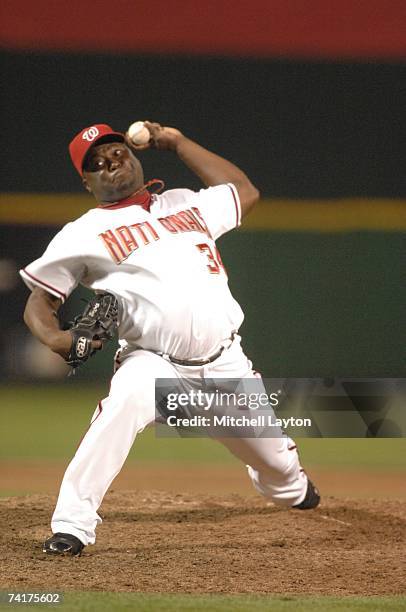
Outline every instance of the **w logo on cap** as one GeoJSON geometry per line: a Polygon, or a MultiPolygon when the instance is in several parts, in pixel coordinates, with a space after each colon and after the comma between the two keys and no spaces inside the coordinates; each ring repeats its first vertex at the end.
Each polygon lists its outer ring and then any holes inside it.
{"type": "Polygon", "coordinates": [[[88,141],[89,142],[93,141],[99,134],[99,130],[94,126],[92,126],[83,133],[82,138],[83,139],[88,141]]]}

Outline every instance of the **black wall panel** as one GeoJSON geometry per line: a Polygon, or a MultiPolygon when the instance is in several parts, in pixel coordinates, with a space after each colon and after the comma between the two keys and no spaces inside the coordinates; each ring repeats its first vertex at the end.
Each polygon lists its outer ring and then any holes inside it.
{"type": "MultiPolygon", "coordinates": [[[[406,63],[342,63],[208,58],[191,58],[129,55],[86,55],[18,53],[3,53],[2,132],[2,191],[80,191],[81,183],[67,157],[67,146],[72,136],[84,126],[97,122],[110,122],[114,128],[123,130],[134,120],[148,118],[179,127],[188,135],[239,164],[266,195],[297,198],[361,196],[406,197],[406,176],[402,151],[406,103],[406,63]]],[[[197,182],[171,154],[147,152],[142,155],[147,177],[159,176],[165,179],[168,186],[198,186],[197,182]]]]}

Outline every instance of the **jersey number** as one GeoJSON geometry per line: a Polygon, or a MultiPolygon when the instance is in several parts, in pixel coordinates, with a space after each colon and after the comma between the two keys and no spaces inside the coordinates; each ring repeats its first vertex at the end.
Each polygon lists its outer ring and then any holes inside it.
{"type": "Polygon", "coordinates": [[[196,245],[200,252],[206,256],[208,261],[207,266],[208,269],[211,274],[220,274],[222,268],[225,273],[226,273],[220,254],[216,246],[215,249],[215,253],[207,243],[204,243],[196,245]]]}

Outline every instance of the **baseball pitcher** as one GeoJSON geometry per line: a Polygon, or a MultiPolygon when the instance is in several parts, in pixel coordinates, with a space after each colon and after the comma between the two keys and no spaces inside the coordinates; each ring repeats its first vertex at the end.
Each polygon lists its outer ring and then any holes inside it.
{"type": "MultiPolygon", "coordinates": [[[[25,322],[36,337],[75,368],[104,346],[117,327],[120,347],[108,396],[98,404],[90,426],[65,473],[51,524],[53,534],[44,544],[45,553],[80,555],[84,547],[95,542],[95,529],[101,521],[98,511],[106,491],[121,469],[137,435],[155,420],[155,379],[178,379],[192,385],[195,379],[252,379],[256,374],[241,347],[238,331],[243,319],[241,308],[230,293],[227,277],[216,243],[217,238],[238,226],[257,201],[258,191],[238,167],[188,138],[178,130],[152,122],[144,122],[150,136],[140,144],[127,133],[116,132],[104,124],[96,124],[81,130],[69,144],[70,157],[85,187],[95,197],[95,207],[76,220],[64,226],[49,244],[43,255],[19,272],[31,291],[24,314],[25,322]],[[173,152],[202,182],[205,187],[197,191],[182,188],[151,194],[149,189],[156,181],[145,182],[137,151],[148,148],[173,152]],[[95,292],[95,297],[68,329],[61,329],[57,315],[59,308],[79,283],[95,292]]],[[[318,505],[320,496],[300,465],[295,443],[281,432],[272,438],[229,437],[220,439],[248,468],[248,474],[257,490],[277,505],[310,510],[318,505]]]]}

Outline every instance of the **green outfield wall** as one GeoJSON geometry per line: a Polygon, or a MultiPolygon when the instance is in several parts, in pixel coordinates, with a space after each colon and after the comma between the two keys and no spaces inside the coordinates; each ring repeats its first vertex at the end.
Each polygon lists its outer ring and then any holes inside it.
{"type": "Polygon", "coordinates": [[[223,238],[220,246],[224,261],[229,273],[232,292],[241,304],[246,315],[242,330],[246,352],[254,359],[256,368],[269,376],[307,377],[312,376],[388,377],[405,375],[404,331],[405,327],[404,303],[406,295],[401,260],[405,237],[403,233],[361,232],[323,234],[314,232],[250,232],[234,233],[223,238]]]}
{"type": "MultiPolygon", "coordinates": [[[[347,377],[403,377],[405,360],[404,337],[405,322],[404,307],[406,295],[402,262],[405,234],[401,231],[361,231],[343,232],[252,230],[240,229],[220,238],[219,245],[228,274],[231,290],[245,312],[245,320],[241,329],[244,348],[259,372],[274,377],[340,376],[347,377]]],[[[1,229],[5,249],[20,267],[39,256],[58,227],[2,225],[1,229]]],[[[1,344],[3,351],[9,350],[11,334],[22,325],[22,314],[28,291],[21,281],[1,301],[0,314],[10,336],[3,336],[1,344]]],[[[76,374],[81,379],[97,379],[110,373],[113,350],[111,346],[76,374]]],[[[84,308],[80,298],[87,293],[80,288],[71,297],[64,308],[63,317],[69,319],[84,308]]],[[[19,373],[9,371],[6,375],[12,378],[19,373]]]]}

